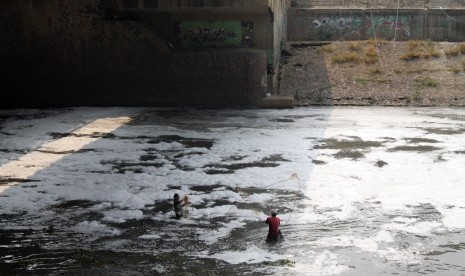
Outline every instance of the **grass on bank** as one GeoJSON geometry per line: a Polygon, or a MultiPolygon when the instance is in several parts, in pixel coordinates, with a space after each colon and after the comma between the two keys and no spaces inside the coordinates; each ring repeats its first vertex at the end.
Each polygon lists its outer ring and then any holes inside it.
{"type": "Polygon", "coordinates": [[[434,88],[439,86],[439,82],[429,77],[425,77],[423,78],[419,77],[414,79],[415,83],[419,86],[431,87],[434,88]]]}
{"type": "MultiPolygon", "coordinates": [[[[375,46],[368,43],[367,47],[363,48],[361,43],[359,41],[355,41],[350,43],[348,47],[349,51],[334,54],[331,58],[332,63],[347,63],[351,62],[356,63],[363,62],[369,64],[378,63],[379,59],[377,50],[375,46]],[[363,52],[359,51],[363,50],[363,52]]],[[[326,45],[322,51],[330,52],[334,52],[335,50],[334,46],[325,50],[326,45]]]]}
{"type": "Polygon", "coordinates": [[[360,41],[354,41],[350,43],[349,48],[350,50],[355,51],[361,50],[361,45],[360,41]]]}
{"type": "Polygon", "coordinates": [[[331,59],[333,63],[341,63],[354,62],[358,62],[360,59],[358,54],[354,52],[347,52],[345,53],[340,53],[333,55],[331,59]]]}
{"type": "Polygon", "coordinates": [[[407,53],[402,54],[400,58],[403,60],[410,60],[424,58],[426,59],[431,58],[437,58],[441,56],[441,54],[437,49],[436,51],[435,43],[431,41],[415,40],[411,40],[407,42],[407,53]]]}
{"type": "Polygon", "coordinates": [[[368,73],[372,75],[382,74],[380,73],[382,73],[382,69],[379,67],[375,66],[373,67],[369,67],[368,69],[368,73]]]}
{"type": "Polygon", "coordinates": [[[462,43],[452,48],[445,51],[445,55],[448,57],[457,56],[461,54],[465,54],[465,43],[462,43]]]}
{"type": "Polygon", "coordinates": [[[363,57],[364,62],[370,64],[377,63],[379,59],[378,54],[378,52],[375,46],[373,45],[371,45],[367,47],[364,52],[364,59],[363,57]]]}

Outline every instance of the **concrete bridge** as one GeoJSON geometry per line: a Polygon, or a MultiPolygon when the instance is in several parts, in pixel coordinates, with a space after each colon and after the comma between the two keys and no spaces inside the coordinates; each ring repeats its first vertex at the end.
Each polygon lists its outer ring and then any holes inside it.
{"type": "Polygon", "coordinates": [[[465,40],[465,0],[397,1],[339,0],[335,1],[299,0],[120,0],[43,1],[0,1],[0,33],[1,107],[104,105],[230,107],[253,107],[269,94],[276,94],[282,43],[291,40],[319,40],[368,39],[375,31],[381,38],[402,40],[421,39],[460,41],[465,40]]]}

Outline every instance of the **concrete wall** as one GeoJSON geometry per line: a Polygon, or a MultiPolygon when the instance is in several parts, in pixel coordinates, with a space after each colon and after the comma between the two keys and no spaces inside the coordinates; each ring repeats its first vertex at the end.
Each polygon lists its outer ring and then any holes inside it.
{"type": "MultiPolygon", "coordinates": [[[[267,66],[267,51],[263,49],[177,49],[148,22],[140,18],[117,18],[116,8],[111,1],[97,0],[64,1],[56,0],[41,1],[31,0],[8,0],[0,2],[0,73],[1,107],[38,106],[117,105],[139,105],[223,107],[242,106],[255,106],[260,98],[265,96],[267,84],[266,70],[267,66]]],[[[175,20],[182,20],[181,16],[175,20]]]]}
{"type": "Polygon", "coordinates": [[[279,80],[278,79],[279,74],[278,73],[281,56],[282,44],[287,41],[287,34],[288,10],[290,6],[290,0],[269,0],[269,6],[271,10],[272,14],[270,14],[272,24],[270,33],[273,35],[269,38],[271,39],[270,45],[273,47],[269,47],[268,52],[269,52],[268,63],[268,92],[273,94],[277,92],[279,80]]]}
{"type": "Polygon", "coordinates": [[[397,9],[398,7],[402,9],[425,9],[423,8],[432,9],[438,8],[453,9],[461,9],[465,8],[465,0],[395,0],[292,0],[292,6],[300,8],[342,8],[340,7],[349,8],[384,8],[397,9]]]}
{"type": "Polygon", "coordinates": [[[267,52],[268,92],[274,94],[277,90],[279,65],[282,41],[286,41],[287,25],[287,12],[290,5],[290,0],[243,0],[229,1],[225,0],[211,1],[165,1],[159,0],[156,8],[147,8],[143,0],[134,0],[138,4],[128,8],[124,0],[118,0],[117,4],[119,12],[115,13],[115,17],[132,20],[137,19],[142,20],[158,33],[172,45],[177,48],[194,48],[201,49],[214,47],[219,48],[231,47],[260,49],[267,52]],[[250,43],[244,39],[235,42],[223,40],[226,33],[230,33],[234,37],[250,37],[250,43]],[[234,25],[241,25],[248,30],[240,33],[234,25]],[[217,36],[218,29],[222,34],[217,36]],[[189,37],[185,40],[186,32],[189,37]],[[205,34],[208,39],[203,39],[205,34]]]}
{"type": "Polygon", "coordinates": [[[465,10],[408,10],[404,9],[399,11],[386,9],[381,10],[369,9],[305,9],[293,8],[289,10],[288,33],[288,37],[290,41],[321,41],[344,40],[362,40],[374,38],[392,40],[428,39],[436,41],[465,41],[465,10]]]}
{"type": "MultiPolygon", "coordinates": [[[[154,1],[152,0],[152,3],[156,3],[153,8],[180,8],[215,7],[242,8],[267,7],[267,0],[156,0],[154,1]]],[[[137,8],[141,8],[145,6],[144,0],[129,0],[137,3],[137,8]]]]}

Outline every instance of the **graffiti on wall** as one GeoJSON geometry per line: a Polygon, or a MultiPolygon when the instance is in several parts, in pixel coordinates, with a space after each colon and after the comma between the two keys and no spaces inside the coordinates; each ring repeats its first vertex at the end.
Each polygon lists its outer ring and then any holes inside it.
{"type": "Polygon", "coordinates": [[[369,18],[370,28],[368,29],[370,37],[376,34],[377,37],[381,37],[387,39],[392,39],[395,37],[401,39],[399,40],[411,38],[411,33],[410,28],[411,24],[411,18],[408,16],[374,16],[373,19],[369,18]]]}
{"type": "Polygon", "coordinates": [[[372,17],[370,16],[334,16],[331,15],[319,18],[313,20],[313,26],[317,31],[321,40],[353,40],[364,39],[372,37],[376,34],[377,38],[392,39],[395,37],[401,40],[411,38],[411,16],[384,16],[376,15],[372,17]]]}
{"type": "Polygon", "coordinates": [[[254,29],[253,22],[227,21],[216,21],[212,22],[208,21],[186,21],[179,24],[179,37],[181,46],[185,48],[208,47],[253,47],[254,29]]]}
{"type": "Polygon", "coordinates": [[[360,17],[356,16],[349,16],[345,17],[341,16],[333,16],[328,16],[313,20],[314,28],[317,29],[319,35],[322,40],[327,40],[344,39],[346,40],[351,39],[355,40],[360,39],[360,31],[362,28],[362,21],[360,17]]]}

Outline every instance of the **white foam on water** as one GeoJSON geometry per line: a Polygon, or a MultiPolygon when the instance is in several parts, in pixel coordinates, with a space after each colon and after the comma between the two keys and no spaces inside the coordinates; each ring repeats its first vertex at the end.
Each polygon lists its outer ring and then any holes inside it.
{"type": "Polygon", "coordinates": [[[328,250],[324,250],[314,255],[310,255],[315,252],[308,252],[310,253],[307,262],[298,262],[294,264],[292,268],[286,269],[294,273],[298,273],[298,275],[337,275],[349,270],[351,269],[346,266],[339,263],[339,257],[335,254],[328,250]]]}
{"type": "Polygon", "coordinates": [[[149,240],[154,239],[161,239],[161,236],[153,234],[148,234],[144,235],[138,236],[139,239],[145,239],[149,240]]]}
{"type": "Polygon", "coordinates": [[[226,251],[206,256],[198,256],[201,257],[212,258],[222,260],[228,263],[233,264],[238,264],[243,263],[252,264],[266,262],[272,262],[280,260],[285,259],[285,256],[269,252],[254,245],[253,245],[242,251],[226,251]]]}
{"type": "Polygon", "coordinates": [[[143,218],[143,212],[139,210],[126,210],[112,209],[114,210],[110,210],[103,212],[104,216],[102,220],[106,222],[121,223],[131,219],[139,219],[143,218]]]}
{"type": "Polygon", "coordinates": [[[87,221],[87,220],[79,223],[74,226],[74,230],[78,232],[90,234],[103,234],[107,236],[113,236],[118,235],[122,232],[120,230],[109,227],[106,225],[94,220],[92,221],[87,221]]]}
{"type": "Polygon", "coordinates": [[[242,228],[246,225],[244,222],[238,221],[230,221],[232,222],[225,223],[221,223],[222,227],[216,229],[212,231],[213,230],[199,230],[196,232],[200,235],[198,235],[197,239],[203,241],[207,244],[211,245],[217,242],[218,242],[218,240],[229,236],[232,231],[238,228],[242,228]]]}

